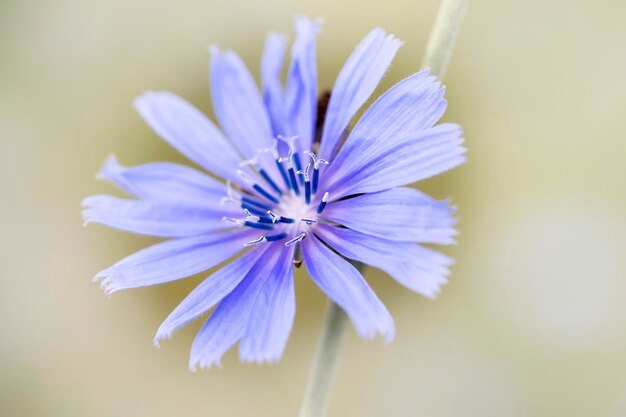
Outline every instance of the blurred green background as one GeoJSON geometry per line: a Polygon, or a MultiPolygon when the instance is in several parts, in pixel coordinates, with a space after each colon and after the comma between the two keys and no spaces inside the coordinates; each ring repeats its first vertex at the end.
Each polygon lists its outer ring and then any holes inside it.
{"type": "MultiPolygon", "coordinates": [[[[154,240],[96,226],[82,227],[79,202],[85,196],[114,190],[93,177],[108,154],[114,151],[123,164],[183,159],[152,133],[130,106],[133,99],[147,89],[173,91],[210,113],[207,83],[208,45],[214,43],[237,50],[256,75],[265,34],[274,29],[291,33],[293,17],[301,13],[326,19],[318,50],[320,86],[327,89],[354,46],[372,27],[381,26],[406,42],[379,90],[418,70],[438,1],[367,1],[61,0],[3,0],[0,4],[0,127],[2,240],[0,294],[0,416],[152,416],[296,416],[327,300],[305,275],[297,276],[297,318],[283,361],[273,366],[239,364],[233,351],[226,356],[223,368],[193,374],[187,369],[188,352],[199,321],[181,331],[158,351],[150,342],[165,315],[207,274],[159,287],[126,291],[107,299],[90,278],[100,270],[154,240]]],[[[445,119],[465,126],[470,163],[419,186],[439,198],[452,197],[459,207],[459,245],[444,250],[457,259],[450,282],[436,302],[414,295],[373,269],[366,275],[396,319],[397,339],[385,348],[381,340],[362,342],[350,328],[330,404],[330,416],[477,416],[626,416],[626,125],[626,2],[614,0],[473,0],[470,5],[446,78],[449,109],[445,119]]]]}

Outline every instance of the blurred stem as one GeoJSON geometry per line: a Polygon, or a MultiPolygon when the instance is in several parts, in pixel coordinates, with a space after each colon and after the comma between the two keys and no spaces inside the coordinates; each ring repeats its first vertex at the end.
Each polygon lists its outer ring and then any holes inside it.
{"type": "Polygon", "coordinates": [[[316,356],[311,369],[310,378],[306,392],[300,411],[299,417],[322,417],[326,415],[327,405],[330,391],[347,323],[347,316],[338,305],[331,301],[328,306],[325,324],[317,348],[316,356]]]}
{"type": "MultiPolygon", "coordinates": [[[[347,316],[338,305],[330,301],[324,326],[312,367],[306,393],[300,411],[299,417],[325,417],[329,396],[347,323],[347,316]]],[[[432,74],[443,78],[462,21],[467,8],[468,0],[442,0],[434,25],[431,31],[422,67],[430,67],[432,74]]],[[[358,262],[351,262],[362,274],[367,266],[358,262]]]]}
{"type": "Polygon", "coordinates": [[[468,0],[442,0],[437,15],[434,25],[431,31],[424,58],[422,62],[422,68],[431,68],[431,74],[438,76],[437,77],[443,80],[452,51],[455,42],[468,5],[468,0]]]}

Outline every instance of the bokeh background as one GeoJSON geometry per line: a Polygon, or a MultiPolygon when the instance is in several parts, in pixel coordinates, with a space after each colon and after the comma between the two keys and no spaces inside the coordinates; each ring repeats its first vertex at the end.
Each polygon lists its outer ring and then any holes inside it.
{"type": "MultiPolygon", "coordinates": [[[[206,274],[159,287],[126,291],[107,299],[91,278],[96,272],[154,241],[94,225],[84,228],[79,214],[82,197],[114,190],[93,177],[108,154],[114,151],[123,164],[183,159],[148,129],[131,107],[132,99],[146,90],[171,90],[210,113],[207,83],[208,45],[214,43],[237,50],[256,74],[265,35],[273,29],[291,33],[293,16],[301,13],[326,19],[319,43],[320,86],[328,89],[354,45],[372,28],[379,25],[406,41],[380,90],[418,70],[438,1],[346,1],[84,0],[3,0],[0,4],[0,147],[2,238],[0,245],[0,416],[123,416],[296,416],[327,300],[304,274],[297,277],[297,319],[283,361],[273,366],[239,364],[234,351],[225,356],[224,368],[192,373],[187,368],[188,352],[199,322],[185,328],[157,351],[150,340],[165,316],[206,274]]],[[[398,329],[395,342],[386,348],[381,340],[362,342],[350,328],[330,404],[330,416],[477,416],[626,416],[626,80],[626,2],[616,0],[472,0],[445,80],[450,108],[445,118],[465,126],[470,163],[419,186],[439,198],[453,197],[459,208],[459,244],[444,251],[458,259],[449,283],[436,303],[414,295],[373,269],[366,275],[394,316],[398,329]]]]}

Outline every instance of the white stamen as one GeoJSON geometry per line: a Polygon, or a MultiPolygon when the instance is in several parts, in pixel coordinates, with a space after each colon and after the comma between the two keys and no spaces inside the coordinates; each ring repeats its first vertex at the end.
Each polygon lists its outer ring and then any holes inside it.
{"type": "Polygon", "coordinates": [[[305,238],[306,234],[303,232],[304,233],[300,233],[299,235],[292,239],[284,243],[285,246],[288,247],[297,243],[301,241],[305,238]]]}
{"type": "Polygon", "coordinates": [[[239,165],[241,167],[249,166],[254,168],[258,168],[259,166],[258,155],[255,155],[254,157],[247,160],[242,161],[239,165]]]}
{"type": "Polygon", "coordinates": [[[244,226],[245,222],[244,220],[238,219],[233,218],[224,216],[222,219],[224,221],[233,223],[237,225],[237,227],[241,228],[244,226]]]}
{"type": "Polygon", "coordinates": [[[305,167],[304,169],[300,170],[297,171],[298,174],[303,175],[305,181],[308,182],[309,180],[309,172],[308,174],[311,165],[309,162],[305,167]]]}
{"type": "Polygon", "coordinates": [[[244,181],[251,185],[255,184],[254,183],[254,182],[249,175],[242,170],[240,169],[239,168],[236,172],[244,181]]]}
{"type": "Polygon", "coordinates": [[[298,135],[290,136],[277,135],[277,138],[282,141],[286,143],[291,148],[295,149],[295,142],[299,137],[298,135]]]}
{"type": "Polygon", "coordinates": [[[279,161],[280,157],[278,150],[278,140],[276,139],[273,140],[273,146],[271,147],[265,148],[264,147],[263,152],[268,152],[272,153],[272,154],[277,161],[278,159],[279,161]]]}
{"type": "Polygon", "coordinates": [[[328,201],[329,197],[329,192],[325,192],[325,193],[322,198],[322,202],[326,203],[328,201]]]}
{"type": "Polygon", "coordinates": [[[220,205],[225,205],[223,204],[230,203],[241,204],[241,200],[240,196],[236,195],[233,189],[232,188],[232,184],[230,180],[227,180],[226,185],[226,190],[227,196],[220,199],[220,205]]]}
{"type": "Polygon", "coordinates": [[[257,239],[253,240],[249,242],[244,243],[244,246],[252,246],[263,243],[267,242],[267,238],[266,240],[265,236],[262,236],[257,239]]]}
{"type": "Polygon", "coordinates": [[[279,160],[281,163],[285,161],[287,162],[287,168],[291,168],[293,165],[293,155],[296,151],[295,142],[300,136],[292,136],[288,137],[280,135],[278,135],[277,138],[282,141],[289,145],[289,151],[287,157],[280,157],[279,160]]]}
{"type": "Polygon", "coordinates": [[[245,221],[249,221],[258,222],[260,219],[260,217],[252,214],[250,212],[247,208],[245,208],[243,209],[246,215],[246,217],[245,221]]]}
{"type": "Polygon", "coordinates": [[[287,157],[279,157],[278,161],[281,163],[286,162],[287,162],[287,167],[288,169],[293,167],[293,158],[294,148],[290,146],[287,157]]]}
{"type": "Polygon", "coordinates": [[[272,219],[272,223],[275,223],[281,220],[281,216],[277,215],[270,210],[268,210],[267,213],[271,218],[272,219]]]}
{"type": "Polygon", "coordinates": [[[319,169],[320,164],[322,164],[329,165],[329,161],[317,157],[312,151],[308,150],[307,150],[303,152],[308,155],[313,161],[314,167],[315,169],[319,169]]]}

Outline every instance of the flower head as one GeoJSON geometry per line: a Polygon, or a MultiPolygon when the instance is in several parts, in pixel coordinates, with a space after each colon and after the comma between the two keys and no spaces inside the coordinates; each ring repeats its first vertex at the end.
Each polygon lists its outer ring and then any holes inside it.
{"type": "Polygon", "coordinates": [[[394,336],[394,322],[388,311],[348,259],[378,267],[407,288],[431,298],[445,281],[451,259],[419,244],[424,243],[448,244],[453,242],[454,209],[406,185],[441,173],[464,162],[460,127],[451,123],[434,126],[445,110],[444,89],[426,70],[405,78],[377,99],[348,133],[349,123],[377,86],[402,42],[378,28],[369,33],[351,54],[337,78],[324,115],[318,115],[318,99],[315,42],[321,24],[298,17],[286,83],[283,87],[280,78],[287,44],[284,36],[272,34],[267,39],[261,65],[262,93],[239,57],[233,51],[211,49],[210,87],[214,109],[221,128],[181,98],[166,92],[147,92],[134,102],[138,111],[157,134],[198,165],[226,182],[224,183],[197,170],[174,163],[151,163],[130,168],[121,165],[111,156],[99,174],[134,197],[92,196],[84,200],[84,220],[140,234],[162,237],[167,240],[137,252],[96,275],[106,292],[165,283],[202,272],[243,253],[208,277],[183,300],[159,327],[154,342],[170,337],[173,332],[216,307],[192,343],[190,367],[211,367],[238,341],[241,360],[258,362],[279,360],[287,342],[295,314],[293,268],[300,265],[299,252],[313,281],[348,314],[359,335],[367,339],[381,333],[389,342],[394,336]]]}

